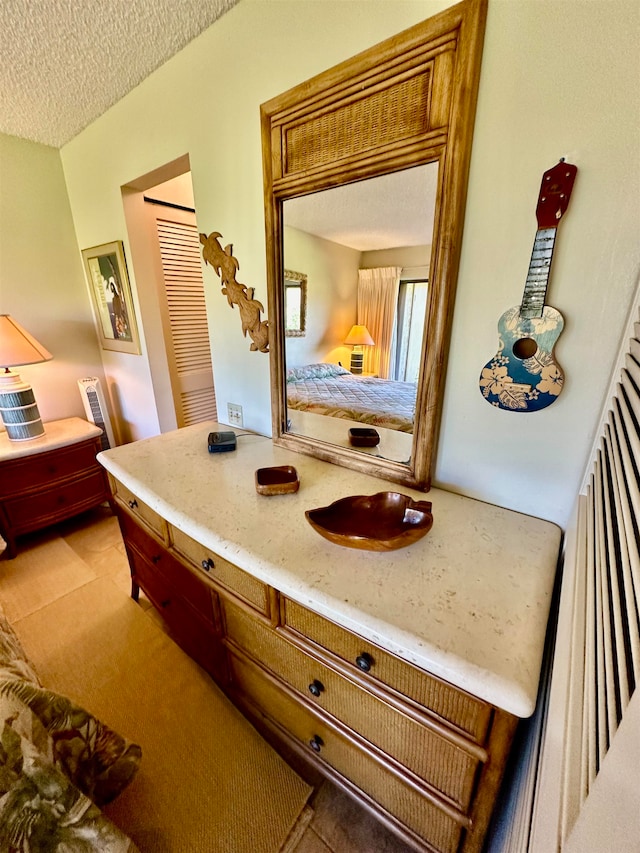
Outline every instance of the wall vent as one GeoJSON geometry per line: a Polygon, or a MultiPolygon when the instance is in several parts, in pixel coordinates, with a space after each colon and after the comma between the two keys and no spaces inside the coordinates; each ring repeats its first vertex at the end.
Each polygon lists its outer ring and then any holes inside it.
{"type": "Polygon", "coordinates": [[[101,449],[106,450],[116,445],[103,393],[100,385],[100,381],[96,376],[77,380],[87,419],[95,424],[103,430],[101,438],[101,449]]]}

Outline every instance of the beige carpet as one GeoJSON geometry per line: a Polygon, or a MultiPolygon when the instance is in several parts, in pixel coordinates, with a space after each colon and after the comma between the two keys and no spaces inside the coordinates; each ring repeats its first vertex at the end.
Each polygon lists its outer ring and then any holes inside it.
{"type": "Polygon", "coordinates": [[[68,694],[127,737],[142,745],[143,764],[133,783],[104,812],[129,835],[145,853],[278,853],[307,802],[311,789],[280,759],[202,671],[142,611],[111,576],[84,576],[82,566],[74,563],[63,572],[63,587],[69,588],[79,580],[85,583],[55,599],[46,575],[55,571],[55,552],[32,553],[34,560],[47,560],[38,572],[37,588],[27,589],[8,562],[1,563],[0,599],[46,687],[68,694]]]}

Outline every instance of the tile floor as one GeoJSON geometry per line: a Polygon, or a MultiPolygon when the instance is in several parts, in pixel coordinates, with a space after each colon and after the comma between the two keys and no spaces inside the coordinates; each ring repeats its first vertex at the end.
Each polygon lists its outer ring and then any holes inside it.
{"type": "MultiPolygon", "coordinates": [[[[314,794],[310,803],[310,809],[305,812],[299,824],[299,830],[286,849],[286,853],[412,853],[410,849],[347,796],[326,781],[314,794]]],[[[18,554],[27,557],[28,551],[40,541],[60,539],[68,548],[60,550],[74,563],[72,572],[65,571],[66,582],[78,585],[98,575],[112,576],[120,588],[129,593],[130,587],[128,562],[116,519],[106,506],[83,514],[73,519],[23,538],[18,543],[18,554]]],[[[70,590],[57,590],[51,586],[52,573],[43,567],[46,573],[43,577],[42,593],[49,601],[70,590]]],[[[151,618],[162,626],[162,619],[141,593],[140,604],[151,618]]],[[[8,561],[0,564],[3,580],[8,587],[11,581],[11,568],[19,565],[8,561]]],[[[0,554],[3,545],[0,538],[0,554]]]]}

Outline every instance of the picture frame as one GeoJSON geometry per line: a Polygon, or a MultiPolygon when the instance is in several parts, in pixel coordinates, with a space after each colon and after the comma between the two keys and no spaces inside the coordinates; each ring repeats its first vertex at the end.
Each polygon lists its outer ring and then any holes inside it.
{"type": "Polygon", "coordinates": [[[130,354],[141,354],[137,324],[122,241],[115,241],[86,249],[81,252],[83,258],[94,310],[97,334],[102,348],[130,354]]]}

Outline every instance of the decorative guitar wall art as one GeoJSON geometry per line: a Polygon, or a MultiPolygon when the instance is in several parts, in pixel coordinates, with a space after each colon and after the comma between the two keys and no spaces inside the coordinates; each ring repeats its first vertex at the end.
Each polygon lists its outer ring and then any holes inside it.
{"type": "Polygon", "coordinates": [[[218,232],[213,232],[208,236],[203,233],[199,234],[200,242],[203,246],[202,254],[205,262],[212,266],[221,279],[222,285],[222,294],[226,295],[230,308],[237,304],[240,314],[243,333],[246,337],[247,331],[252,340],[250,347],[251,351],[269,352],[268,321],[260,319],[260,314],[264,309],[262,304],[253,298],[255,289],[236,281],[236,271],[239,267],[239,261],[233,255],[233,247],[231,243],[223,249],[218,240],[222,235],[218,232]]]}
{"type": "Polygon", "coordinates": [[[544,173],[536,210],[538,228],[535,239],[521,305],[510,309],[503,314],[498,323],[499,347],[495,356],[482,370],[479,383],[481,393],[488,402],[501,409],[519,412],[537,411],[551,405],[563,389],[564,375],[554,356],[554,347],[564,327],[563,317],[557,310],[545,304],[550,271],[558,224],[567,208],[578,168],[561,160],[557,165],[544,173]]]}

